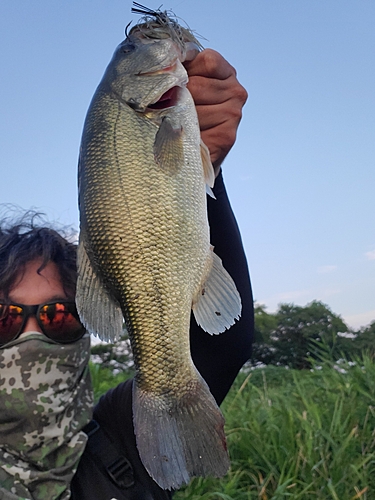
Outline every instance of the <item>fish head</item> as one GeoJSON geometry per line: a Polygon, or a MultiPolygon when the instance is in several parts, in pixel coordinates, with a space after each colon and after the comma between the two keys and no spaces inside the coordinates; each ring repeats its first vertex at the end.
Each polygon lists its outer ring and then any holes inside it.
{"type": "Polygon", "coordinates": [[[185,86],[188,80],[187,72],[181,62],[193,59],[201,47],[189,30],[182,28],[175,22],[162,24],[157,21],[152,22],[146,22],[135,26],[124,41],[120,43],[116,50],[103,78],[101,85],[110,86],[110,91],[137,112],[144,112],[162,99],[160,107],[173,106],[173,99],[164,98],[170,89],[185,86]]]}

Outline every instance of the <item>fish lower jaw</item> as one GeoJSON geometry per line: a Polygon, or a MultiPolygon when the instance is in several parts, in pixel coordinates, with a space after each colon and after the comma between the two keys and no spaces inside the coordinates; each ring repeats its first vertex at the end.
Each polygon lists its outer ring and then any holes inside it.
{"type": "Polygon", "coordinates": [[[176,106],[178,102],[179,98],[180,90],[181,86],[174,86],[162,94],[156,102],[148,104],[147,109],[156,110],[160,110],[170,108],[176,106]]]}

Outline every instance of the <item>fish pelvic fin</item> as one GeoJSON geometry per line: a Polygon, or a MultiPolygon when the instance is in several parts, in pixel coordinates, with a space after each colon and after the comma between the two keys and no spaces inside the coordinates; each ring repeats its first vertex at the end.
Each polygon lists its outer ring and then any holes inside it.
{"type": "Polygon", "coordinates": [[[201,139],[200,145],[200,149],[202,162],[205,181],[207,186],[211,188],[213,188],[215,181],[215,175],[213,166],[211,162],[210,153],[208,148],[202,140],[201,139]]]}
{"type": "Polygon", "coordinates": [[[138,451],[143,464],[150,475],[162,489],[177,489],[183,484],[189,482],[192,477],[204,477],[208,476],[221,477],[227,472],[230,464],[228,456],[224,431],[224,418],[203,378],[197,373],[197,378],[187,383],[185,394],[180,397],[168,395],[158,396],[151,392],[142,390],[135,379],[133,383],[133,419],[138,451]]]}
{"type": "Polygon", "coordinates": [[[215,182],[215,175],[213,166],[211,162],[209,150],[205,144],[201,139],[200,146],[201,158],[202,162],[204,177],[206,185],[206,193],[215,200],[216,198],[212,190],[215,182]]]}
{"type": "Polygon", "coordinates": [[[101,340],[114,342],[120,338],[123,333],[123,317],[121,309],[116,300],[112,298],[103,285],[101,280],[94,270],[85,249],[82,239],[78,245],[77,259],[78,277],[77,281],[76,302],[78,313],[83,324],[89,333],[99,337],[101,340]]]}
{"type": "Polygon", "coordinates": [[[211,334],[217,334],[221,333],[230,327],[240,317],[242,308],[241,298],[233,280],[223,266],[221,259],[212,251],[213,258],[211,271],[199,294],[193,302],[192,308],[194,316],[198,324],[202,329],[211,334]]]}
{"type": "Polygon", "coordinates": [[[168,116],[164,117],[156,135],[153,150],[154,148],[154,155],[156,163],[165,171],[173,174],[177,173],[184,164],[183,143],[183,127],[175,128],[168,116]]]}

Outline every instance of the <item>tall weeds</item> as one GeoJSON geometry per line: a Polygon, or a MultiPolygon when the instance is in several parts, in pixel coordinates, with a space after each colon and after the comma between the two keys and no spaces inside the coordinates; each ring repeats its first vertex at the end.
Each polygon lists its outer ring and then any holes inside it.
{"type": "Polygon", "coordinates": [[[226,477],[222,479],[196,479],[186,488],[175,495],[175,499],[245,500],[314,499],[352,500],[357,499],[375,500],[375,368],[370,358],[365,356],[353,365],[344,361],[337,365],[326,358],[311,371],[300,371],[270,366],[240,375],[223,405],[223,411],[226,417],[226,429],[232,465],[226,477]]]}
{"type": "MultiPolygon", "coordinates": [[[[332,361],[326,353],[311,371],[299,371],[272,366],[241,373],[222,406],[226,419],[226,430],[231,460],[231,469],[223,479],[194,479],[189,486],[175,494],[174,500],[273,500],[290,499],[375,500],[375,366],[369,356],[356,359],[354,364],[344,361],[340,363],[332,361]]],[[[129,374],[113,376],[110,370],[92,364],[92,373],[96,397],[126,378],[129,374]]]]}

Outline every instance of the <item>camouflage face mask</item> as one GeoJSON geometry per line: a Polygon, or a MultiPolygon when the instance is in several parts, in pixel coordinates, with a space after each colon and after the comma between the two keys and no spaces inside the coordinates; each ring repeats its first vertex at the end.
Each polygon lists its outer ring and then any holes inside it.
{"type": "Polygon", "coordinates": [[[81,429],[91,420],[92,402],[92,393],[88,367],[90,339],[87,335],[75,343],[63,345],[58,344],[39,333],[30,331],[0,350],[0,500],[19,500],[23,499],[42,500],[64,500],[70,497],[70,483],[84,449],[87,438],[81,429]]]}

